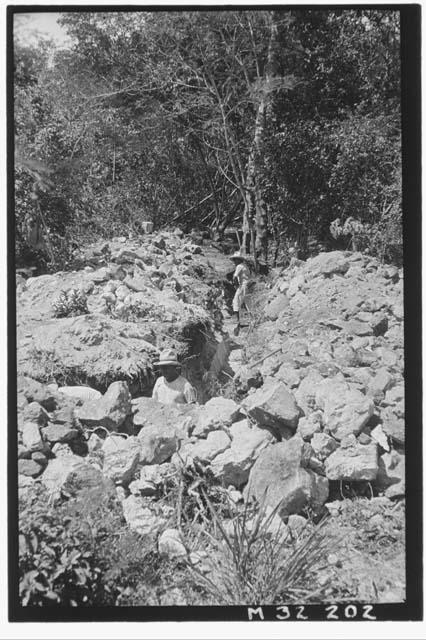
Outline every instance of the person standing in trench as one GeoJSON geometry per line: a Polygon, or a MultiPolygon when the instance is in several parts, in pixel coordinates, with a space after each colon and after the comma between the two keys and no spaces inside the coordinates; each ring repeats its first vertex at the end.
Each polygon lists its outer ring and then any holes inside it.
{"type": "Polygon", "coordinates": [[[159,368],[161,376],[157,380],[154,386],[152,394],[153,399],[164,404],[189,404],[197,402],[196,391],[186,378],[181,375],[181,365],[177,359],[177,355],[174,349],[167,349],[161,353],[158,361],[154,363],[154,366],[159,368]]]}
{"type": "Polygon", "coordinates": [[[246,300],[247,288],[250,277],[250,270],[245,257],[240,251],[237,251],[230,257],[236,266],[233,276],[233,282],[237,285],[237,289],[233,299],[232,305],[234,314],[237,320],[237,324],[234,330],[234,334],[236,337],[239,333],[241,328],[241,311],[243,304],[247,310],[246,300]]]}

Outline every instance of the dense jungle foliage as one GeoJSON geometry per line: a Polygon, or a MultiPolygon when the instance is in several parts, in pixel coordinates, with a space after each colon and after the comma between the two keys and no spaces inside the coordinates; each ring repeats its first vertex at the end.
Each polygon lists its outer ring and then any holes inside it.
{"type": "Polygon", "coordinates": [[[247,248],[272,264],[280,247],[296,241],[302,256],[313,240],[328,246],[350,247],[369,251],[384,260],[396,260],[401,246],[400,52],[398,11],[380,10],[284,10],[64,13],[59,20],[71,38],[71,46],[62,49],[43,39],[34,47],[16,37],[14,53],[15,211],[18,265],[43,264],[48,269],[65,265],[77,245],[92,238],[140,232],[143,220],[152,220],[156,228],[167,225],[208,230],[213,237],[221,237],[227,227],[241,228],[247,248]]]}

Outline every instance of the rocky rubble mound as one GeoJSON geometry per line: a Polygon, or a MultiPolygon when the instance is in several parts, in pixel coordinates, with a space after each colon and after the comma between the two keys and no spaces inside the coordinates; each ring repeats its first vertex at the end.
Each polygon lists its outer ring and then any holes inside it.
{"type": "MultiPolygon", "coordinates": [[[[169,530],[171,513],[158,506],[162,487],[188,469],[222,487],[236,502],[254,499],[272,509],[278,507],[283,522],[296,515],[317,516],[346,488],[393,500],[405,494],[402,278],[401,270],[382,266],[373,259],[356,253],[330,252],[304,262],[296,261],[287,269],[274,273],[263,318],[246,345],[245,378],[248,390],[239,401],[214,396],[205,404],[166,406],[144,396],[133,398],[125,379],[112,382],[103,394],[86,388],[41,384],[21,374],[18,386],[18,466],[20,491],[36,482],[42,482],[55,494],[70,487],[97,485],[118,493],[128,525],[140,533],[162,534],[161,553],[177,553],[179,542],[169,530]],[[250,362],[259,361],[259,352],[266,356],[258,371],[250,373],[250,362]]],[[[71,319],[78,327],[82,317],[71,319]]],[[[142,341],[148,353],[151,343],[142,341]]]]}
{"type": "Polygon", "coordinates": [[[373,492],[394,498],[405,494],[404,451],[404,431],[403,272],[395,267],[382,265],[375,259],[358,253],[335,251],[321,254],[306,261],[293,260],[288,268],[275,271],[263,316],[246,350],[247,365],[244,373],[263,377],[263,386],[258,389],[251,388],[243,403],[251,416],[257,419],[259,425],[282,433],[283,442],[272,446],[273,455],[262,454],[254,466],[251,477],[257,494],[265,490],[278,495],[291,464],[300,456],[301,442],[308,448],[306,468],[330,483],[360,487],[368,482],[373,492]],[[274,353],[263,361],[258,372],[250,368],[250,361],[256,360],[262,352],[274,353]],[[298,453],[288,457],[287,448],[291,445],[298,453]],[[281,419],[275,416],[276,405],[281,408],[281,419]]]}
{"type": "MultiPolygon", "coordinates": [[[[189,239],[177,231],[142,235],[136,239],[120,238],[90,246],[78,256],[79,270],[19,279],[17,283],[18,372],[44,382],[77,385],[85,383],[104,392],[112,381],[126,380],[133,395],[149,394],[154,382],[152,363],[162,348],[174,347],[184,359],[202,354],[206,334],[214,342],[214,318],[209,307],[212,295],[211,283],[220,281],[233,267],[231,261],[211,246],[203,246],[201,238],[189,239]],[[86,305],[67,309],[67,300],[78,300],[86,305]]],[[[193,365],[197,373],[204,368],[199,358],[193,365]]]]}

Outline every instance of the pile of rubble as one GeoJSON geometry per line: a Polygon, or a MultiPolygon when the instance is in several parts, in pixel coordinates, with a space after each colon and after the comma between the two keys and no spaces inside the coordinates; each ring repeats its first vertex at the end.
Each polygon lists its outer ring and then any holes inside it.
{"type": "MultiPolygon", "coordinates": [[[[141,533],[163,531],[173,518],[173,509],[160,510],[157,503],[162,485],[185,468],[202,468],[239,503],[254,497],[273,508],[279,504],[282,519],[322,513],[331,499],[333,487],[346,482],[355,486],[369,485],[371,493],[392,500],[405,494],[402,271],[357,253],[334,252],[322,254],[305,262],[296,261],[287,269],[274,273],[263,320],[251,338],[252,348],[246,343],[247,367],[236,373],[237,382],[246,383],[246,393],[238,401],[216,396],[204,404],[167,406],[142,395],[133,398],[126,381],[114,381],[103,394],[87,389],[41,384],[24,375],[18,381],[19,438],[18,465],[21,492],[39,480],[56,493],[70,486],[104,485],[118,493],[127,523],[141,533]],[[249,367],[260,347],[276,353],[264,360],[259,370],[249,367]]],[[[106,278],[90,303],[103,305],[106,278]]],[[[176,549],[180,541],[166,540],[162,546],[176,549]]],[[[141,269],[138,257],[125,255],[141,269]]],[[[147,353],[152,344],[145,338],[147,353]]],[[[176,304],[189,304],[176,297],[176,304]]],[[[123,254],[116,264],[125,264],[123,254]]]]}
{"type": "Polygon", "coordinates": [[[309,452],[309,467],[324,481],[344,483],[370,483],[373,490],[391,498],[403,497],[405,493],[405,467],[403,295],[403,271],[395,267],[381,265],[376,259],[357,253],[336,251],[321,254],[304,262],[296,260],[286,269],[275,271],[263,319],[252,339],[258,353],[260,344],[274,355],[265,359],[259,370],[245,369],[240,372],[241,382],[253,381],[246,402],[255,418],[266,426],[274,426],[274,416],[265,414],[263,405],[271,407],[287,398],[288,422],[285,429],[296,428],[296,435],[282,431],[283,442],[269,448],[269,479],[266,486],[274,487],[280,464],[288,471],[286,452],[294,438],[300,439],[293,446],[298,452],[302,441],[309,452]]]}
{"type": "MultiPolygon", "coordinates": [[[[202,340],[207,336],[214,342],[214,320],[210,307],[212,283],[219,281],[233,268],[231,261],[211,246],[202,244],[202,238],[184,239],[180,231],[141,235],[138,239],[118,238],[106,243],[100,242],[88,248],[79,257],[81,269],[24,279],[20,275],[17,281],[17,309],[18,371],[45,383],[55,381],[62,384],[87,384],[103,391],[115,380],[126,380],[133,395],[149,393],[154,383],[152,364],[161,349],[175,347],[183,360],[203,352],[202,340]],[[86,301],[87,311],[76,314],[57,313],[59,299],[63,307],[67,299],[61,292],[86,301]]],[[[199,360],[194,370],[197,375],[204,364],[199,360]]]]}

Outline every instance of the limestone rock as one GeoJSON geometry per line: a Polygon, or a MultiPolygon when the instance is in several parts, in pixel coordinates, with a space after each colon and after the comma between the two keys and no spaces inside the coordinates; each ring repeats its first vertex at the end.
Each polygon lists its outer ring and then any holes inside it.
{"type": "Polygon", "coordinates": [[[142,535],[157,535],[159,530],[165,526],[166,520],[162,517],[153,513],[146,505],[146,503],[143,498],[140,498],[130,494],[127,498],[122,501],[123,511],[124,517],[130,528],[142,535]]]}
{"type": "Polygon", "coordinates": [[[46,425],[49,419],[49,415],[45,409],[37,402],[31,402],[24,408],[23,415],[25,421],[37,424],[40,426],[46,425]]]}
{"type": "Polygon", "coordinates": [[[64,386],[58,388],[58,394],[64,395],[68,397],[76,400],[82,404],[87,401],[98,400],[102,398],[101,392],[97,390],[90,387],[84,386],[64,386]]]}
{"type": "Polygon", "coordinates": [[[307,273],[312,276],[321,274],[327,276],[335,274],[344,274],[348,271],[350,264],[343,252],[339,251],[333,251],[331,252],[321,253],[313,258],[308,259],[304,268],[305,273],[307,273]]]}
{"type": "Polygon", "coordinates": [[[30,459],[18,459],[18,474],[19,474],[33,478],[37,477],[41,474],[43,470],[43,466],[34,460],[30,459]]]}
{"type": "Polygon", "coordinates": [[[381,425],[379,423],[371,432],[371,438],[386,451],[390,451],[390,448],[387,436],[383,430],[381,425]]]}
{"type": "Polygon", "coordinates": [[[139,433],[137,437],[140,447],[140,462],[143,464],[160,464],[167,461],[177,451],[179,442],[179,434],[175,428],[169,425],[165,424],[164,425],[152,426],[154,425],[144,427],[139,433]]]}
{"type": "Polygon", "coordinates": [[[101,448],[104,454],[106,455],[110,453],[113,453],[119,450],[128,448],[127,438],[115,434],[109,436],[102,441],[101,442],[101,448]]]}
{"type": "Polygon", "coordinates": [[[44,450],[46,446],[42,438],[39,425],[34,422],[25,422],[23,426],[22,435],[22,441],[25,448],[31,452],[39,450],[44,450]]]}
{"type": "Polygon", "coordinates": [[[398,416],[391,407],[386,407],[381,411],[382,427],[385,434],[398,444],[403,445],[405,444],[405,422],[403,418],[398,417],[398,416]]]}
{"type": "Polygon", "coordinates": [[[275,377],[282,381],[288,388],[293,388],[297,387],[300,383],[301,379],[300,371],[287,363],[283,363],[275,374],[275,377]]]}
{"type": "Polygon", "coordinates": [[[290,282],[287,290],[287,294],[288,298],[290,298],[296,295],[303,287],[305,283],[305,278],[303,274],[304,273],[298,273],[297,275],[292,278],[290,282]]]}
{"type": "Polygon", "coordinates": [[[317,411],[311,413],[306,417],[302,417],[299,421],[297,431],[303,439],[309,441],[313,435],[321,431],[322,427],[322,412],[317,411]]]}
{"type": "Polygon", "coordinates": [[[64,485],[70,476],[80,465],[84,465],[82,458],[71,453],[71,454],[50,460],[43,474],[42,479],[43,484],[51,491],[59,491],[64,485]]]}
{"type": "Polygon", "coordinates": [[[46,427],[42,428],[42,432],[43,438],[49,442],[53,443],[60,442],[68,442],[74,439],[78,436],[78,430],[69,427],[64,425],[58,424],[51,424],[46,427]]]}
{"type": "Polygon", "coordinates": [[[31,454],[31,459],[39,464],[43,467],[45,467],[46,466],[48,462],[48,458],[47,457],[43,452],[39,451],[36,451],[31,454]]]}
{"type": "Polygon", "coordinates": [[[376,354],[380,359],[383,365],[383,366],[387,367],[394,368],[398,366],[400,360],[396,352],[384,347],[378,347],[376,350],[376,354]]]}
{"type": "Polygon", "coordinates": [[[352,433],[357,434],[360,432],[374,412],[374,404],[372,400],[340,379],[337,378],[324,380],[318,387],[316,395],[316,404],[324,410],[324,429],[340,441],[345,435],[352,433]]]}
{"type": "Polygon", "coordinates": [[[156,401],[151,398],[145,397],[142,397],[132,400],[133,423],[136,428],[159,427],[166,425],[172,427],[176,427],[182,424],[182,430],[186,419],[188,419],[192,429],[196,425],[199,409],[198,405],[167,405],[156,401]]]}
{"type": "MultiPolygon", "coordinates": [[[[65,481],[62,486],[62,489],[72,496],[74,496],[83,491],[90,490],[95,490],[98,499],[102,493],[104,497],[109,496],[115,496],[116,494],[114,483],[110,480],[104,477],[100,470],[91,464],[83,463],[70,470],[65,481]]],[[[92,492],[91,497],[92,501],[96,498],[92,492]]]]}
{"type": "Polygon", "coordinates": [[[72,450],[69,445],[70,444],[64,443],[57,443],[52,446],[51,452],[55,455],[56,458],[60,458],[65,457],[74,456],[74,454],[72,450]]]}
{"type": "Polygon", "coordinates": [[[187,554],[181,538],[180,532],[176,529],[168,528],[160,536],[158,542],[158,549],[160,556],[164,557],[173,558],[186,557],[187,554]]]}
{"type": "Polygon", "coordinates": [[[311,371],[302,381],[295,393],[295,397],[298,404],[306,415],[316,408],[316,403],[315,399],[318,386],[323,380],[323,377],[315,371],[311,371]]]}
{"type": "Polygon", "coordinates": [[[246,482],[249,476],[250,470],[261,451],[270,445],[274,440],[273,436],[267,431],[256,427],[249,424],[247,420],[243,420],[233,424],[230,431],[232,439],[231,446],[221,453],[216,456],[211,463],[211,468],[215,477],[219,478],[225,486],[233,485],[238,488],[246,482]]]}
{"type": "Polygon", "coordinates": [[[379,489],[384,490],[384,495],[389,498],[403,497],[405,494],[405,456],[400,454],[396,450],[382,455],[379,461],[379,470],[376,483],[379,489]]]}
{"type": "Polygon", "coordinates": [[[176,470],[175,466],[169,463],[164,463],[160,465],[158,464],[148,465],[141,467],[138,479],[130,483],[129,488],[130,492],[135,495],[155,495],[160,487],[176,474],[176,470]]]}
{"type": "Polygon", "coordinates": [[[214,397],[207,402],[200,410],[198,418],[197,424],[193,431],[193,435],[199,437],[205,436],[211,431],[230,427],[240,413],[240,407],[233,400],[221,397],[214,397]]]}
{"type": "Polygon", "coordinates": [[[302,516],[297,514],[293,514],[288,517],[287,527],[290,533],[293,538],[298,538],[307,526],[309,522],[302,516]]]}
{"type": "Polygon", "coordinates": [[[306,467],[310,453],[310,447],[304,444],[302,439],[297,435],[289,440],[272,445],[263,451],[255,463],[250,474],[247,491],[247,496],[252,495],[260,501],[264,499],[269,506],[274,508],[280,505],[279,512],[282,517],[298,513],[309,504],[315,510],[319,510],[328,497],[328,479],[317,475],[306,467]]]}
{"type": "Polygon", "coordinates": [[[367,394],[373,398],[375,402],[379,403],[384,399],[384,395],[387,390],[392,386],[394,380],[393,376],[389,373],[387,369],[381,367],[377,372],[374,378],[370,382],[367,389],[367,394]]]}
{"type": "Polygon", "coordinates": [[[371,326],[367,323],[352,319],[345,323],[344,328],[348,333],[353,334],[357,336],[367,336],[373,333],[371,326]]]}
{"type": "Polygon", "coordinates": [[[194,461],[209,462],[215,458],[218,455],[226,450],[231,444],[231,440],[227,434],[224,431],[218,430],[209,432],[206,440],[198,440],[195,444],[192,450],[192,457],[194,461]]]}
{"type": "Polygon", "coordinates": [[[18,401],[20,396],[26,399],[27,403],[35,402],[39,403],[42,407],[48,411],[53,411],[56,406],[56,394],[53,392],[46,386],[29,377],[19,375],[17,379],[17,387],[18,401]]]}
{"type": "Polygon", "coordinates": [[[295,431],[297,427],[300,412],[294,396],[283,383],[278,382],[268,388],[261,388],[247,398],[243,403],[249,416],[255,420],[260,427],[272,427],[287,432],[288,429],[295,431]]]}
{"type": "Polygon", "coordinates": [[[255,369],[247,367],[243,367],[238,370],[238,372],[234,378],[234,383],[237,393],[243,395],[247,393],[251,388],[260,388],[263,383],[263,377],[259,369],[255,369]]]}
{"type": "Polygon", "coordinates": [[[356,481],[374,481],[378,472],[378,453],[376,444],[363,445],[356,443],[354,445],[346,448],[341,447],[329,456],[325,462],[326,475],[328,479],[333,480],[356,481]]]}
{"type": "Polygon", "coordinates": [[[270,320],[275,320],[279,317],[281,313],[289,308],[289,302],[288,298],[285,294],[281,294],[276,296],[273,300],[266,305],[264,312],[266,318],[270,320]]]}
{"type": "Polygon", "coordinates": [[[137,438],[127,438],[125,447],[108,453],[104,456],[103,471],[105,476],[112,479],[116,484],[120,484],[126,486],[133,480],[141,455],[141,448],[137,438]]]}
{"type": "Polygon", "coordinates": [[[101,425],[110,430],[117,430],[123,423],[127,416],[131,414],[131,398],[127,384],[121,381],[118,381],[111,384],[107,391],[101,399],[92,401],[85,402],[77,411],[77,415],[81,422],[89,426],[101,425]]]}
{"type": "Polygon", "coordinates": [[[324,433],[315,433],[312,438],[311,443],[310,443],[314,452],[319,459],[319,460],[324,461],[332,453],[338,448],[338,443],[335,439],[324,433]]]}
{"type": "Polygon", "coordinates": [[[357,351],[350,345],[345,344],[343,345],[337,345],[333,350],[333,355],[335,360],[339,366],[344,367],[354,367],[359,365],[358,349],[357,351]]]}
{"type": "Polygon", "coordinates": [[[89,438],[88,442],[87,442],[89,454],[96,451],[98,451],[102,448],[103,442],[103,441],[100,437],[95,434],[97,433],[92,433],[89,438]]]}
{"type": "Polygon", "coordinates": [[[403,385],[398,385],[388,390],[385,395],[384,401],[383,405],[394,405],[404,400],[405,396],[405,391],[403,385]]]}

